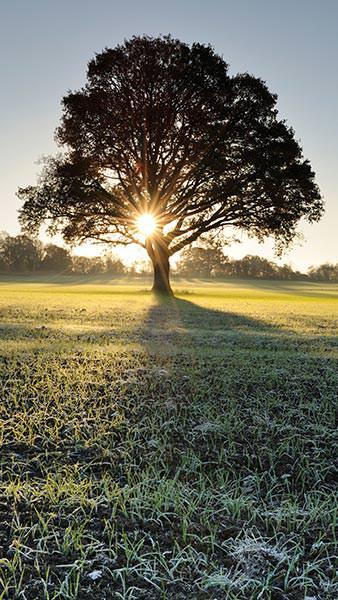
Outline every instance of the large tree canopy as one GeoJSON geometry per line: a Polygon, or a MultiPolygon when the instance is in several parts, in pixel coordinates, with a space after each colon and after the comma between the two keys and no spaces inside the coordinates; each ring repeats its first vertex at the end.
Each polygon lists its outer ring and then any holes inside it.
{"type": "Polygon", "coordinates": [[[67,241],[97,240],[123,244],[138,243],[146,249],[154,265],[155,289],[169,290],[169,257],[205,233],[227,226],[237,227],[261,238],[272,235],[285,244],[293,238],[298,221],[303,217],[312,222],[321,218],[322,202],[310,164],[303,156],[292,129],[277,115],[276,100],[263,81],[248,74],[229,76],[227,64],[210,47],[197,43],[190,46],[170,37],[153,38],[137,36],[113,49],[106,49],[89,63],[86,84],[80,91],[68,93],[63,99],[63,117],[55,137],[62,150],[59,156],[49,159],[36,186],[18,190],[19,197],[24,201],[20,216],[23,226],[31,231],[50,220],[51,230],[59,229],[67,241]],[[138,230],[138,218],[144,214],[152,216],[156,226],[151,235],[143,237],[138,230]]]}

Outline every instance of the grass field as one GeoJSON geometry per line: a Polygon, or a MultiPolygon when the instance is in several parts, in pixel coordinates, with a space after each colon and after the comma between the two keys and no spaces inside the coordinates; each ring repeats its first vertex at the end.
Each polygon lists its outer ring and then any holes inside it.
{"type": "Polygon", "coordinates": [[[0,490],[0,600],[97,600],[126,599],[163,600],[334,599],[338,597],[335,477],[334,463],[337,452],[334,418],[338,385],[338,286],[287,282],[176,282],[177,300],[162,304],[146,292],[149,282],[88,283],[64,279],[51,282],[7,281],[0,282],[1,345],[0,352],[1,399],[0,412],[1,473],[0,490]]]}

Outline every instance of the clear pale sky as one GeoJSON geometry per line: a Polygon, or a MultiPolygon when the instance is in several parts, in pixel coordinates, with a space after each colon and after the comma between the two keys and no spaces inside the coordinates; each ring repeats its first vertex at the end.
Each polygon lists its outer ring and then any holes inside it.
{"type": "MultiPolygon", "coordinates": [[[[280,113],[295,130],[297,139],[301,141],[305,157],[310,159],[326,203],[326,214],[319,224],[301,226],[306,241],[285,256],[285,260],[300,268],[326,261],[338,262],[338,29],[338,0],[146,0],[142,2],[127,0],[0,0],[0,67],[1,89],[0,102],[1,130],[0,165],[0,229],[12,234],[18,233],[17,212],[19,203],[15,195],[18,186],[34,184],[39,167],[36,162],[41,156],[55,152],[53,133],[60,117],[60,100],[67,90],[79,88],[85,81],[86,63],[106,46],[112,47],[135,34],[170,34],[186,42],[211,43],[230,65],[230,73],[247,71],[265,80],[271,90],[279,95],[278,105],[280,113]]],[[[234,248],[232,254],[238,256],[248,253],[258,253],[273,258],[272,245],[259,246],[252,242],[244,242],[234,248]]]]}

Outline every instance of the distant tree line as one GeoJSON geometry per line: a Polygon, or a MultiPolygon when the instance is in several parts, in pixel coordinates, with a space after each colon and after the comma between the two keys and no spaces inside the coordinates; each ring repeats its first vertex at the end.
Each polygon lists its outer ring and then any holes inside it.
{"type": "Polygon", "coordinates": [[[108,274],[115,275],[124,273],[126,270],[122,261],[110,253],[106,253],[102,256],[89,257],[74,255],[66,248],[51,243],[44,244],[36,238],[25,235],[10,236],[4,233],[0,235],[0,272],[4,274],[58,273],[59,274],[108,274]]]}
{"type": "Polygon", "coordinates": [[[176,273],[181,276],[192,277],[222,277],[245,278],[262,279],[297,280],[309,280],[331,282],[338,282],[338,264],[324,264],[314,267],[310,267],[306,274],[297,270],[293,270],[291,266],[285,264],[281,265],[262,257],[254,255],[247,255],[240,259],[234,259],[224,255],[221,244],[211,244],[206,246],[196,246],[185,249],[181,254],[180,259],[176,266],[176,273]]]}
{"type": "MultiPolygon", "coordinates": [[[[44,244],[36,238],[25,235],[11,236],[5,233],[0,234],[0,273],[7,274],[55,273],[60,274],[88,275],[105,274],[117,275],[126,273],[135,274],[150,274],[150,265],[140,262],[127,268],[122,261],[111,253],[107,252],[101,256],[87,257],[72,254],[68,249],[51,243],[44,244]]],[[[174,271],[176,275],[186,277],[226,277],[239,278],[293,280],[309,280],[327,282],[338,282],[338,264],[332,264],[326,263],[309,269],[306,274],[294,269],[288,265],[281,265],[260,256],[248,255],[240,259],[233,259],[225,255],[221,243],[210,243],[203,246],[195,246],[184,249],[174,271]]]]}

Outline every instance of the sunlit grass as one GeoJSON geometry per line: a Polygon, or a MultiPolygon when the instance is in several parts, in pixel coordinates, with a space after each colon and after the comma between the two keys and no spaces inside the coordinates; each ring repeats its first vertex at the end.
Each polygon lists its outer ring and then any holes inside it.
{"type": "Polygon", "coordinates": [[[0,411],[1,470],[0,493],[1,528],[0,533],[0,598],[36,600],[116,598],[134,599],[276,599],[314,597],[332,600],[337,596],[336,566],[335,439],[334,414],[338,389],[337,286],[263,282],[216,283],[176,282],[178,301],[160,305],[148,292],[145,280],[132,284],[122,280],[113,284],[0,283],[1,338],[0,357],[1,398],[0,411]]]}

